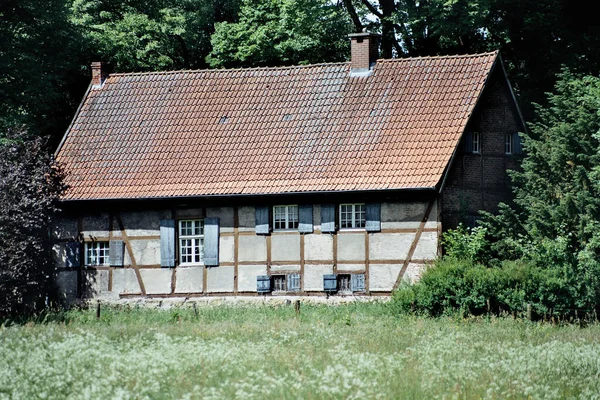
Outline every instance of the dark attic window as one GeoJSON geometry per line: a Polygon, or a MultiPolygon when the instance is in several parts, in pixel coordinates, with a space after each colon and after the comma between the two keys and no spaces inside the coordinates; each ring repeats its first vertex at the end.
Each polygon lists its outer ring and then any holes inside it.
{"type": "Polygon", "coordinates": [[[228,116],[222,116],[219,121],[220,124],[223,124],[228,122],[229,118],[228,116]]]}

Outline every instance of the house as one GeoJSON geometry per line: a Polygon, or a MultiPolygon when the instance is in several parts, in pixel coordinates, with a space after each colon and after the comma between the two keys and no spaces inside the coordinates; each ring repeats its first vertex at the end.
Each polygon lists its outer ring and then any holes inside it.
{"type": "Polygon", "coordinates": [[[498,53],[385,60],[377,59],[377,34],[351,34],[351,62],[290,67],[106,74],[103,64],[93,63],[91,84],[56,153],[70,187],[63,200],[64,212],[56,223],[53,236],[59,284],[68,298],[80,296],[146,297],[314,295],[389,295],[402,279],[416,279],[439,253],[441,232],[461,221],[471,222],[479,210],[493,211],[499,202],[510,198],[506,170],[517,166],[520,143],[517,133],[525,128],[498,53]]]}

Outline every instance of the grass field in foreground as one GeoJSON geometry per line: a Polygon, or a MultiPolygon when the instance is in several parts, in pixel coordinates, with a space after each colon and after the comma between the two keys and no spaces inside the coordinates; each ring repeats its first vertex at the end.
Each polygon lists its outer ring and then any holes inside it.
{"type": "Polygon", "coordinates": [[[556,326],[504,319],[479,320],[431,319],[393,315],[387,304],[358,304],[334,307],[302,305],[301,316],[296,316],[292,307],[252,306],[198,307],[198,315],[191,309],[152,310],[144,309],[103,310],[100,321],[96,321],[94,310],[51,315],[42,322],[0,327],[0,399],[64,399],[139,399],[204,398],[208,399],[297,398],[310,399],[333,398],[363,399],[386,398],[453,398],[466,399],[545,398],[600,398],[600,327],[556,326]]]}

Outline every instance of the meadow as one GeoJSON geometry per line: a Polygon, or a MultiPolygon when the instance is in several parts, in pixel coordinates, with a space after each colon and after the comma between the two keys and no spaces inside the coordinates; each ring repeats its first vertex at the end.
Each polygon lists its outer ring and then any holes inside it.
{"type": "Polygon", "coordinates": [[[210,306],[157,310],[131,307],[103,309],[98,321],[94,309],[56,313],[20,324],[5,322],[0,328],[0,399],[297,399],[480,399],[528,398],[533,399],[600,398],[600,326],[555,325],[503,318],[464,319],[456,317],[435,319],[398,315],[390,304],[355,304],[332,307],[302,304],[300,316],[289,306],[210,306]]]}

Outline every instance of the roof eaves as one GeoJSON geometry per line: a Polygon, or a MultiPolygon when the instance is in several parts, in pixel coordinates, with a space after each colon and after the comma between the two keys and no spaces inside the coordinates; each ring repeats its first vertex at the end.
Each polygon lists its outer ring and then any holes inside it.
{"type": "Polygon", "coordinates": [[[54,157],[56,157],[60,151],[63,145],[75,122],[79,116],[81,109],[86,101],[93,86],[90,80],[90,82],[82,100],[79,105],[66,131],[56,149],[54,153],[54,157]]]}

